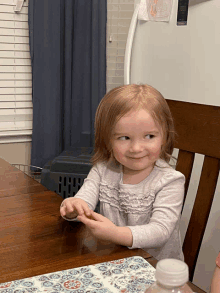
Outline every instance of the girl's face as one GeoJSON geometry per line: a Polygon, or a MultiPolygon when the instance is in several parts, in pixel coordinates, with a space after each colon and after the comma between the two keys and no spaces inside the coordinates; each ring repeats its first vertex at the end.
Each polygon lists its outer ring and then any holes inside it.
{"type": "Polygon", "coordinates": [[[141,173],[145,172],[148,176],[152,170],[157,159],[159,158],[163,141],[162,135],[162,131],[155,123],[151,115],[145,110],[141,109],[142,110],[132,111],[124,116],[117,122],[113,131],[113,135],[111,141],[113,154],[115,158],[119,163],[123,165],[123,169],[124,173],[129,175],[141,173]]]}

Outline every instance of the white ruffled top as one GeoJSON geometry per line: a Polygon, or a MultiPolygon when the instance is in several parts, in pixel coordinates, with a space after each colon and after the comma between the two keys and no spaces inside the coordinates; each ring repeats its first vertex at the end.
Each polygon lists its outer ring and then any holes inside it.
{"type": "Polygon", "coordinates": [[[141,248],[147,251],[158,260],[165,258],[174,258],[184,260],[183,256],[179,228],[179,224],[184,194],[184,188],[185,178],[183,174],[175,170],[164,161],[159,159],[156,164],[150,175],[138,184],[123,184],[123,173],[121,164],[116,165],[113,161],[106,163],[98,163],[93,167],[85,180],[83,186],[74,197],[84,199],[93,211],[100,199],[100,213],[109,219],[117,226],[126,226],[130,228],[133,236],[133,244],[131,248],[141,248]]]}

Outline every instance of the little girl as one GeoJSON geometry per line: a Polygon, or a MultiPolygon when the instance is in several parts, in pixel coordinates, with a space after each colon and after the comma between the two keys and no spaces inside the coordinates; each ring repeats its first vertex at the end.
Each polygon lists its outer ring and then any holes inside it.
{"type": "Polygon", "coordinates": [[[97,109],[95,120],[95,151],[92,160],[93,166],[81,188],[76,195],[63,201],[60,210],[61,216],[68,220],[76,218],[86,225],[95,237],[132,248],[143,248],[158,260],[165,258],[174,258],[183,260],[179,227],[179,223],[184,194],[184,186],[185,180],[184,175],[172,168],[168,163],[172,155],[174,140],[174,129],[173,122],[169,108],[163,96],[151,86],[130,84],[118,87],[107,93],[101,101],[97,109]],[[100,214],[93,212],[99,200],[100,202],[100,214]]]}

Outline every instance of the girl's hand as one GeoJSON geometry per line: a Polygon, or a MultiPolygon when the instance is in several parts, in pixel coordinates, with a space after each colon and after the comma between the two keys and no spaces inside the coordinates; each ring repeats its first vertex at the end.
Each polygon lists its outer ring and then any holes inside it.
{"type": "Polygon", "coordinates": [[[85,224],[90,230],[93,235],[97,238],[101,240],[109,241],[113,242],[113,236],[117,231],[117,226],[113,223],[107,218],[93,211],[92,210],[91,215],[89,218],[85,215],[80,215],[76,218],[85,224]]]}
{"type": "Polygon", "coordinates": [[[75,218],[79,215],[80,216],[85,215],[88,217],[90,216],[92,211],[90,209],[88,206],[88,205],[84,200],[77,198],[76,198],[70,197],[72,198],[68,198],[63,201],[60,207],[60,213],[62,217],[66,217],[67,219],[71,219],[75,218]]]}

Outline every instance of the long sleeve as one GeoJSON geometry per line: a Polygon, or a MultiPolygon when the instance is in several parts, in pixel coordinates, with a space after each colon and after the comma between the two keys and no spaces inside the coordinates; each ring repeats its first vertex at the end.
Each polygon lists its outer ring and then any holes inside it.
{"type": "Polygon", "coordinates": [[[94,210],[98,202],[99,198],[99,193],[101,176],[103,169],[103,164],[95,164],[97,165],[93,166],[79,191],[77,193],[74,197],[75,198],[79,198],[84,200],[88,205],[90,209],[94,210]]]}
{"type": "Polygon", "coordinates": [[[152,214],[149,223],[145,224],[146,225],[129,226],[132,232],[133,238],[133,244],[131,248],[158,248],[164,246],[170,238],[172,234],[178,223],[180,217],[182,206],[184,194],[184,184],[185,180],[184,176],[180,173],[176,171],[175,176],[168,174],[161,179],[159,183],[159,190],[156,195],[153,203],[152,210],[152,214]]]}

